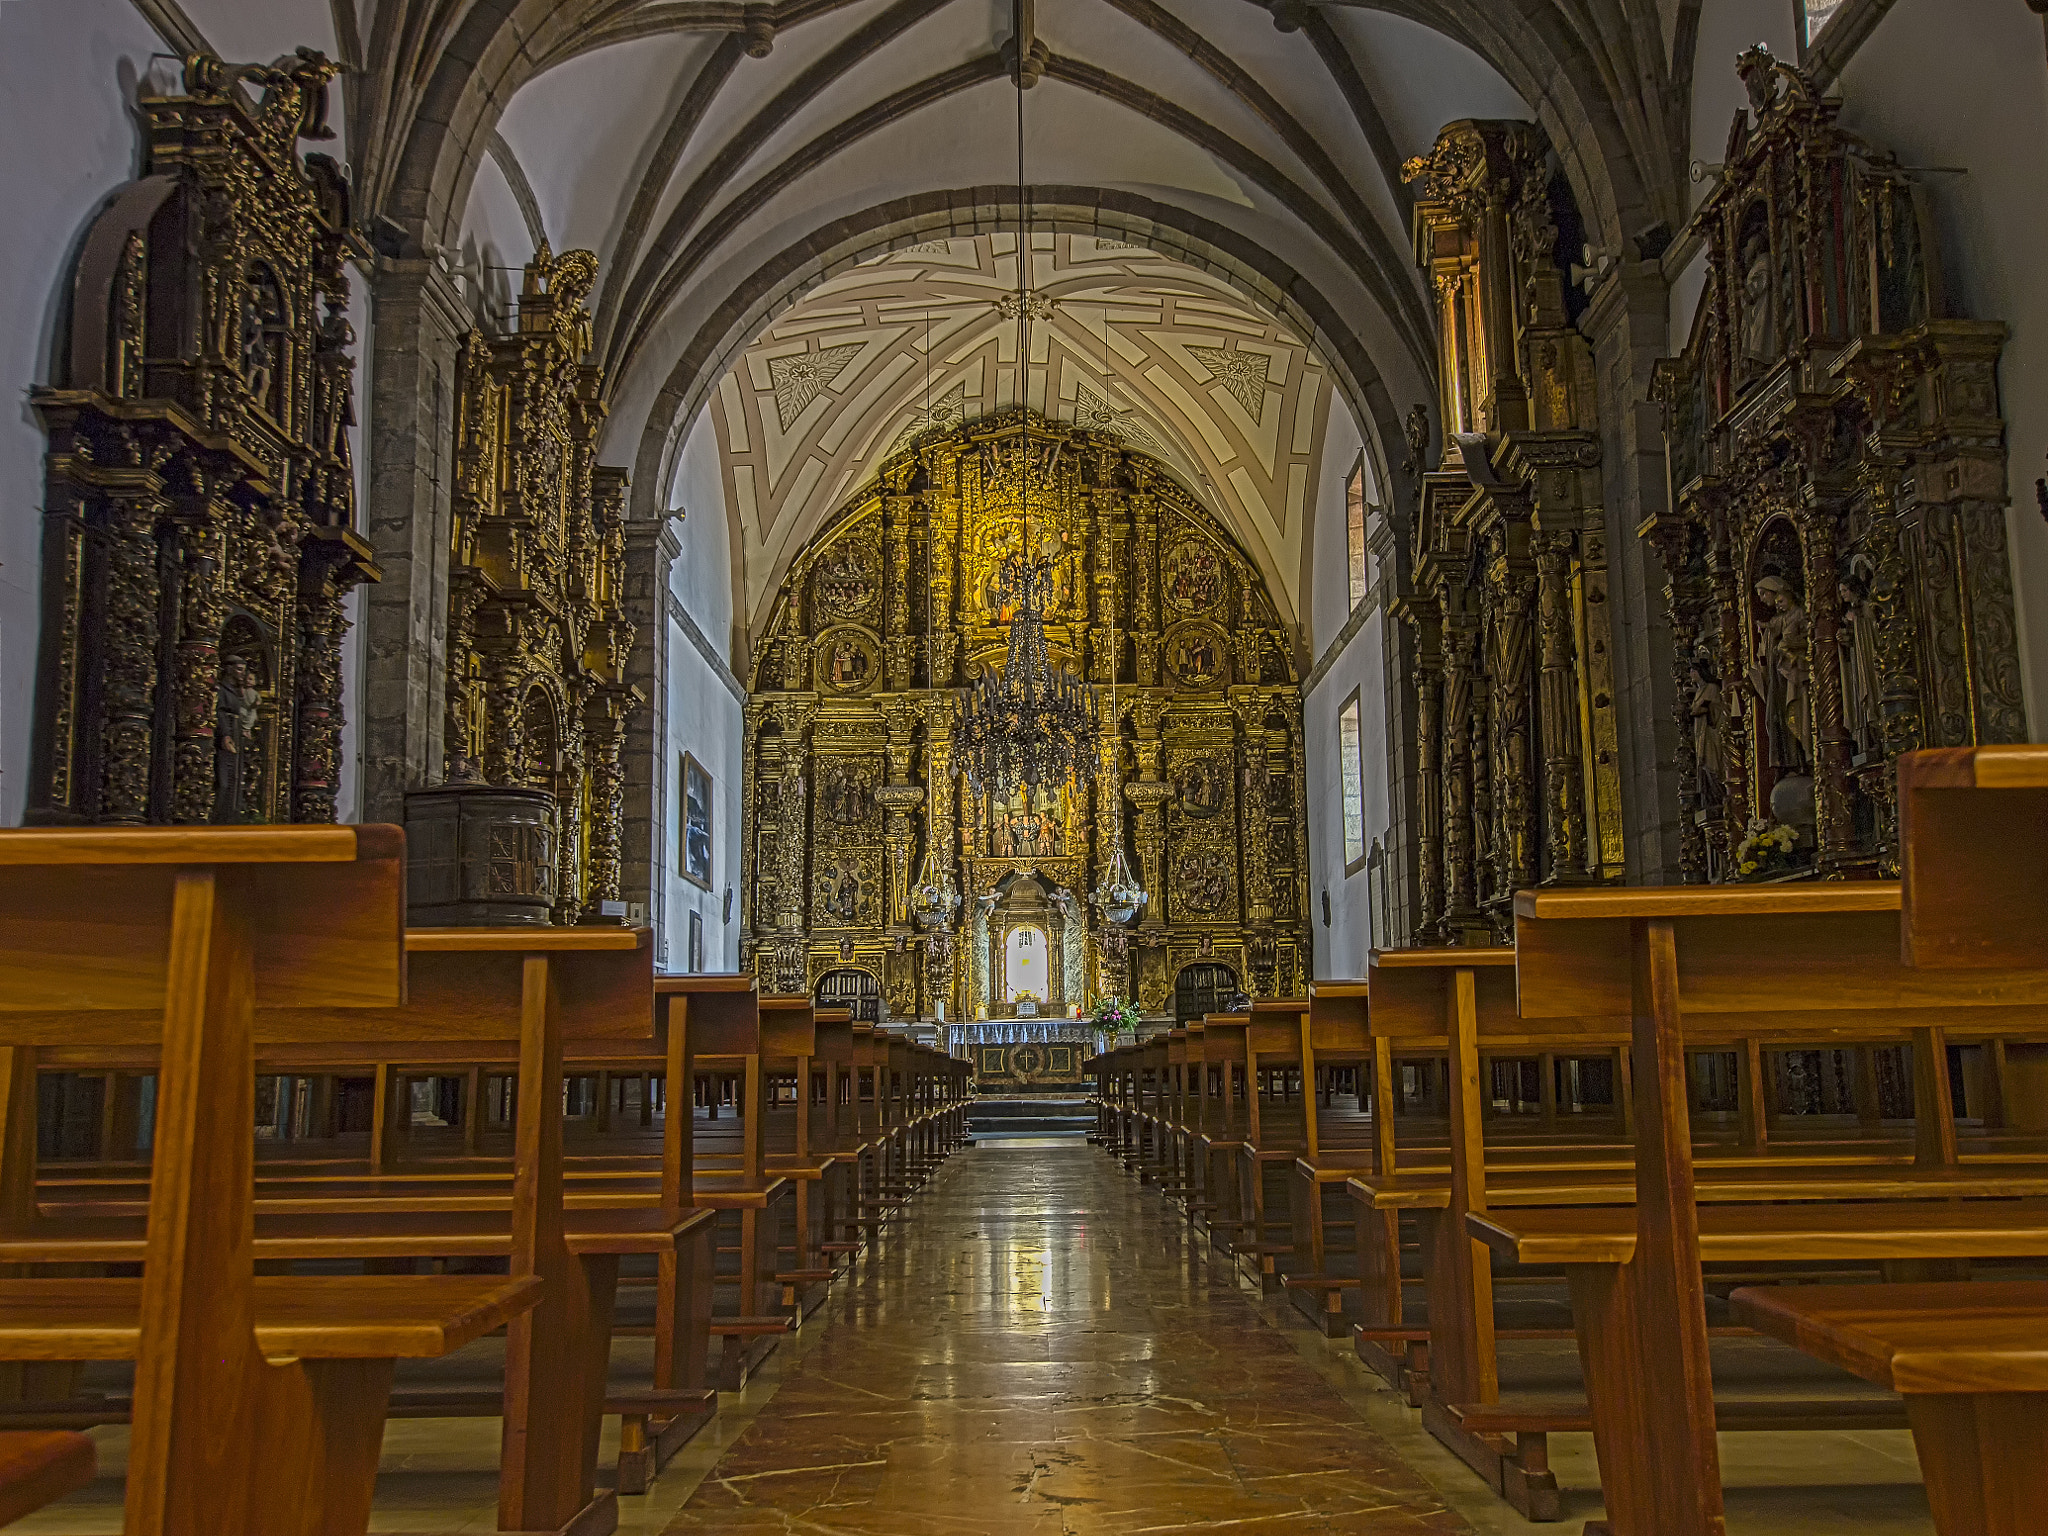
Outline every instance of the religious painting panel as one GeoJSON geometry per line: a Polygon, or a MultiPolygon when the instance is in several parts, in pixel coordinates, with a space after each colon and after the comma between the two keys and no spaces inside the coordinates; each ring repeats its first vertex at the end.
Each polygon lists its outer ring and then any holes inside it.
{"type": "Polygon", "coordinates": [[[816,685],[819,691],[831,696],[852,697],[869,694],[881,680],[881,651],[876,638],[866,630],[850,625],[825,632],[818,637],[816,652],[816,685]]]}
{"type": "Polygon", "coordinates": [[[811,587],[814,610],[822,619],[863,619],[874,612],[882,591],[880,550],[872,541],[872,527],[840,534],[811,567],[811,587]]]}
{"type": "Polygon", "coordinates": [[[1201,692],[1218,690],[1231,681],[1230,647],[1223,630],[1217,624],[1201,621],[1190,621],[1177,625],[1167,633],[1165,645],[1166,670],[1171,680],[1184,689],[1201,692]]]}
{"type": "Polygon", "coordinates": [[[712,886],[713,814],[713,782],[711,776],[692,755],[684,753],[681,764],[682,797],[680,869],[685,878],[707,889],[712,886]]]}

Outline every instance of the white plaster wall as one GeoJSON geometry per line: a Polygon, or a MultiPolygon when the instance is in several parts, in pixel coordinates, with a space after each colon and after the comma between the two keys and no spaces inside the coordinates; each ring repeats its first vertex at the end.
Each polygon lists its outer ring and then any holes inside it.
{"type": "MultiPolygon", "coordinates": [[[[657,964],[680,971],[687,963],[688,913],[701,912],[704,926],[704,969],[713,971],[738,969],[742,716],[740,704],[675,618],[663,615],[667,691],[661,760],[656,765],[656,793],[663,831],[654,855],[663,907],[657,915],[657,964]],[[713,879],[708,891],[681,874],[681,757],[686,751],[713,776],[713,879]],[[734,892],[729,922],[723,915],[727,888],[734,892]]],[[[708,413],[701,413],[687,441],[667,505],[685,512],[679,531],[682,550],[671,568],[669,590],[720,656],[728,656],[731,630],[731,558],[715,438],[708,413]]]]}
{"type": "Polygon", "coordinates": [[[134,83],[162,43],[126,0],[8,0],[0,5],[0,228],[0,373],[9,403],[0,414],[0,824],[18,825],[24,808],[38,638],[43,439],[27,399],[27,385],[51,380],[52,349],[60,344],[66,272],[78,243],[103,202],[138,169],[138,136],[128,104],[134,83]]]}
{"type": "Polygon", "coordinates": [[[1899,0],[1843,71],[1844,123],[1915,167],[1964,167],[1967,175],[1927,175],[1943,235],[1943,256],[1953,296],[1962,314],[2005,321],[2011,332],[2001,367],[2001,399],[2008,430],[2011,507],[2008,514],[2023,673],[2032,733],[2039,740],[2048,728],[2048,525],[2035,507],[2034,484],[2048,464],[2048,289],[2041,281],[2042,252],[2048,251],[2048,44],[2042,19],[2023,7],[1980,0],[1899,0]]]}
{"type": "MultiPolygon", "coordinates": [[[[1339,713],[1355,689],[1359,694],[1366,844],[1386,839],[1390,822],[1391,787],[1384,688],[1384,622],[1377,596],[1369,593],[1361,626],[1331,661],[1304,700],[1310,877],[1309,917],[1313,935],[1314,976],[1322,979],[1363,977],[1370,946],[1368,874],[1363,867],[1348,877],[1344,858],[1339,713]],[[1331,918],[1325,926],[1322,902],[1327,895],[1331,918]]],[[[1320,659],[1338,638],[1350,616],[1344,483],[1363,441],[1357,422],[1340,403],[1333,407],[1318,484],[1312,579],[1314,647],[1320,659]]]]}

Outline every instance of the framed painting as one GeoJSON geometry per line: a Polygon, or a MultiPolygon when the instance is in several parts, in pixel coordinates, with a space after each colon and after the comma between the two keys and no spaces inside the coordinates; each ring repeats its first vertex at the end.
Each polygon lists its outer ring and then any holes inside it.
{"type": "Polygon", "coordinates": [[[680,870],[685,878],[707,889],[712,884],[712,828],[713,782],[708,772],[689,753],[682,756],[682,806],[680,840],[680,870]]]}

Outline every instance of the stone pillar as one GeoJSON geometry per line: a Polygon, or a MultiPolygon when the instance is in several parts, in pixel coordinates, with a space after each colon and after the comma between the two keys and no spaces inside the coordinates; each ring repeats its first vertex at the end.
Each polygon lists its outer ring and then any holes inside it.
{"type": "Polygon", "coordinates": [[[657,932],[657,964],[667,963],[665,917],[667,842],[665,835],[669,759],[666,723],[669,628],[667,609],[671,566],[680,553],[679,514],[629,520],[625,525],[625,579],[622,610],[635,638],[625,666],[625,682],[639,691],[644,702],[626,720],[623,755],[623,811],[619,898],[631,907],[644,903],[645,919],[657,932]]]}
{"type": "Polygon", "coordinates": [[[1630,884],[1676,883],[1680,876],[1679,760],[1670,628],[1654,554],[1635,529],[1668,508],[1668,485],[1660,415],[1649,394],[1654,364],[1669,348],[1668,286],[1656,261],[1627,260],[1601,285],[1580,325],[1593,346],[1598,389],[1607,544],[1612,561],[1609,594],[1621,761],[1626,875],[1630,884]]]}
{"type": "Polygon", "coordinates": [[[458,352],[470,324],[452,281],[427,259],[381,259],[371,286],[374,305],[366,527],[383,578],[369,588],[364,606],[365,668],[361,737],[364,761],[362,819],[369,822],[402,823],[404,791],[439,781],[443,775],[449,551],[458,352]]]}

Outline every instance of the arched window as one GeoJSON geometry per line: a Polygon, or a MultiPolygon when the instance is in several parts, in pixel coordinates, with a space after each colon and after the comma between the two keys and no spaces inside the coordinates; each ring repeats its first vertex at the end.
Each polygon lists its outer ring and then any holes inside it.
{"type": "Polygon", "coordinates": [[[1011,931],[1005,946],[1005,1000],[1014,1003],[1027,991],[1037,1001],[1044,1002],[1049,996],[1049,949],[1046,931],[1034,926],[1021,926],[1011,931]]]}

